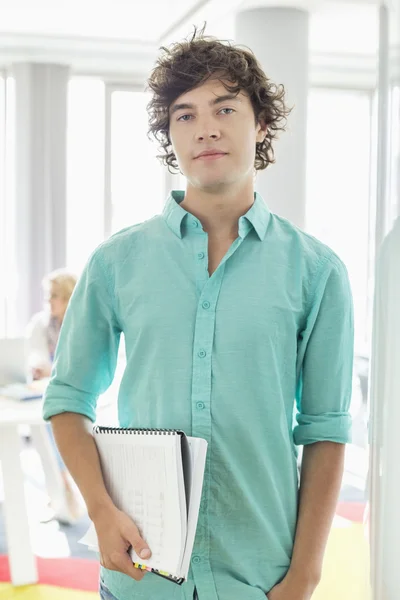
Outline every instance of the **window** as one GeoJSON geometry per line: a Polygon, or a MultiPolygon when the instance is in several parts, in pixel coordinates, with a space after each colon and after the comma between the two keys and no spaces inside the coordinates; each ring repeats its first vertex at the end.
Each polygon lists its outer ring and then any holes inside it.
{"type": "Polygon", "coordinates": [[[15,145],[15,129],[14,125],[15,113],[15,79],[0,72],[0,269],[2,282],[0,288],[0,337],[15,335],[16,327],[16,315],[14,311],[17,273],[15,265],[15,243],[13,233],[15,229],[14,211],[15,199],[14,193],[15,171],[14,151],[15,145]]]}
{"type": "MultiPolygon", "coordinates": [[[[371,280],[373,276],[374,244],[375,236],[372,211],[371,192],[373,181],[371,176],[372,154],[372,94],[363,91],[331,89],[311,89],[309,97],[306,216],[306,230],[333,249],[343,261],[348,270],[354,301],[355,335],[355,352],[350,409],[352,421],[352,443],[347,445],[339,507],[354,506],[360,506],[360,519],[365,506],[368,465],[368,439],[367,424],[368,420],[367,393],[369,381],[369,352],[371,333],[371,324],[369,310],[372,301],[371,280]]],[[[357,587],[367,586],[367,579],[361,570],[356,582],[357,587]]],[[[367,561],[363,557],[360,563],[367,573],[367,561]]],[[[347,517],[338,508],[338,515],[347,517]]]]}
{"type": "Polygon", "coordinates": [[[129,89],[121,89],[106,85],[101,79],[76,77],[71,79],[69,86],[68,109],[67,158],[67,266],[79,274],[92,251],[109,235],[123,228],[143,221],[162,211],[165,200],[165,169],[156,158],[157,144],[147,138],[147,118],[146,105],[149,99],[146,93],[129,89]]]}
{"type": "Polygon", "coordinates": [[[395,86],[392,91],[391,98],[391,117],[390,121],[391,125],[390,131],[391,137],[390,159],[391,157],[389,189],[389,205],[388,224],[390,228],[397,216],[400,216],[400,181],[399,177],[400,161],[400,86],[395,86]]]}
{"type": "Polygon", "coordinates": [[[67,166],[67,267],[79,274],[91,253],[104,237],[104,148],[105,114],[104,106],[105,92],[104,82],[95,78],[76,77],[70,80],[68,94],[67,166]]]}
{"type": "MultiPolygon", "coordinates": [[[[6,266],[6,261],[5,252],[6,248],[5,241],[6,228],[5,224],[6,220],[5,216],[6,212],[5,189],[5,140],[6,136],[5,131],[5,118],[6,112],[5,108],[6,96],[5,90],[6,86],[6,80],[4,75],[0,75],[0,180],[1,184],[0,193],[0,269],[3,274],[6,266]]],[[[3,280],[3,284],[0,288],[0,337],[4,337],[6,333],[6,287],[3,280]]]]}
{"type": "Polygon", "coordinates": [[[148,123],[146,106],[150,98],[149,94],[140,91],[124,90],[110,90],[111,114],[110,141],[111,145],[110,158],[110,172],[111,234],[123,228],[146,220],[161,212],[165,201],[165,187],[164,183],[165,169],[156,158],[158,152],[157,143],[147,138],[148,123]]]}
{"type": "Polygon", "coordinates": [[[368,289],[371,267],[369,257],[371,244],[374,232],[370,230],[370,162],[371,136],[371,97],[369,93],[347,90],[312,89],[309,97],[306,225],[307,231],[331,247],[345,263],[348,270],[353,292],[355,312],[355,322],[356,352],[364,353],[369,339],[368,308],[368,289]]]}

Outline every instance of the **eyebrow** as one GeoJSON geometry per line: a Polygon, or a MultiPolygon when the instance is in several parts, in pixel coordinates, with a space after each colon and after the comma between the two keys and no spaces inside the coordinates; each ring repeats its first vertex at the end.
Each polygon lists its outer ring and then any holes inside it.
{"type": "MultiPolygon", "coordinates": [[[[238,98],[237,94],[226,94],[209,101],[209,105],[212,106],[217,105],[224,102],[228,100],[235,100],[241,102],[240,98],[238,98]]],[[[181,103],[173,105],[170,111],[171,116],[176,112],[183,109],[194,109],[195,105],[191,103],[181,103]]]]}

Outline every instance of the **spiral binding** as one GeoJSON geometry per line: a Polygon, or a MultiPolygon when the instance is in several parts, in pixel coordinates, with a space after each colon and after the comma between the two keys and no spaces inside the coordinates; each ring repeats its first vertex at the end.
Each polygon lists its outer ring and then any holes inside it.
{"type": "Polygon", "coordinates": [[[101,426],[98,425],[93,428],[94,433],[120,434],[124,435],[125,434],[152,435],[183,435],[183,432],[179,430],[163,429],[134,428],[124,428],[101,426]]]}
{"type": "Polygon", "coordinates": [[[165,575],[159,572],[160,571],[156,569],[152,569],[152,573],[173,582],[179,584],[177,585],[181,585],[184,583],[185,579],[186,578],[181,577],[177,577],[173,575],[165,575]]]}
{"type": "MultiPolygon", "coordinates": [[[[163,577],[163,579],[168,579],[168,581],[172,581],[172,583],[176,583],[181,586],[183,582],[184,584],[185,578],[183,577],[176,577],[176,575],[170,575],[166,573],[163,572],[165,571],[160,571],[157,569],[150,569],[151,573],[154,573],[154,575],[158,575],[158,577],[163,577]]],[[[144,567],[141,565],[137,563],[133,563],[135,567],[140,568],[147,570],[150,568],[148,567],[144,567]]]]}
{"type": "Polygon", "coordinates": [[[181,585],[184,583],[185,579],[184,577],[178,577],[174,575],[168,573],[157,569],[148,567],[148,566],[137,563],[134,562],[133,564],[135,568],[148,571],[158,576],[168,580],[179,585],[181,585]]]}

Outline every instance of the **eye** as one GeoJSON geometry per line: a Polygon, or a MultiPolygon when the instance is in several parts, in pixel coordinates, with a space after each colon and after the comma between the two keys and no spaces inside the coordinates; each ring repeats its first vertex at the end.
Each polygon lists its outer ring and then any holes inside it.
{"type": "Polygon", "coordinates": [[[186,117],[190,117],[193,115],[191,115],[187,114],[183,115],[176,120],[179,121],[185,122],[189,119],[186,119],[186,117]]]}
{"type": "Polygon", "coordinates": [[[235,110],[231,108],[224,108],[219,112],[228,111],[232,111],[229,113],[224,113],[227,114],[233,114],[231,113],[235,112],[235,110]]]}

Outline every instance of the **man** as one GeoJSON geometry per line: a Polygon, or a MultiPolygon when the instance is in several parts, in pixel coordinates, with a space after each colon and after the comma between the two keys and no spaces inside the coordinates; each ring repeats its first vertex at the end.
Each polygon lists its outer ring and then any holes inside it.
{"type": "MultiPolygon", "coordinates": [[[[178,166],[187,179],[186,192],[171,192],[162,215],[116,234],[94,251],[76,288],[63,325],[52,379],[45,399],[44,417],[51,420],[62,456],[82,492],[99,538],[101,565],[101,594],[104,599],[193,600],[309,600],[320,579],[323,556],[340,488],[345,444],[349,441],[353,340],[352,300],[345,266],[329,248],[270,211],[260,196],[254,193],[254,169],[261,170],[273,161],[272,142],[287,117],[283,89],[270,82],[251,52],[196,34],[190,40],[164,50],[148,82],[154,96],[148,106],[150,129],[161,144],[167,166],[178,166]],[[105,488],[90,424],[95,418],[96,399],[112,382],[121,331],[125,337],[127,364],[119,392],[119,419],[122,427],[178,428],[209,443],[201,507],[189,578],[181,587],[134,568],[127,552],[131,544],[144,559],[151,553],[132,521],[114,506],[105,488]],[[296,445],[305,445],[299,492],[296,445]],[[297,427],[291,428],[295,398],[297,403],[297,427]]],[[[146,202],[146,196],[132,201],[146,202]]]]}

